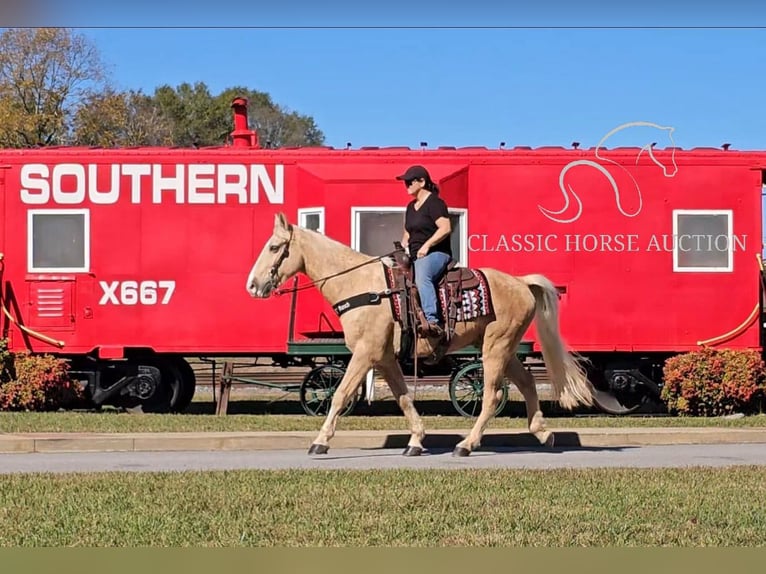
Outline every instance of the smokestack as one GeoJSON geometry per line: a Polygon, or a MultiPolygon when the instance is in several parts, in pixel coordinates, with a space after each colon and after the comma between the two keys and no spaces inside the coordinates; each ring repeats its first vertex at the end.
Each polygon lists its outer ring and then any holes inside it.
{"type": "Polygon", "coordinates": [[[242,97],[238,97],[233,100],[231,106],[234,111],[234,129],[231,133],[234,147],[248,147],[259,148],[257,132],[248,129],[248,121],[247,108],[248,102],[247,98],[242,97]]]}

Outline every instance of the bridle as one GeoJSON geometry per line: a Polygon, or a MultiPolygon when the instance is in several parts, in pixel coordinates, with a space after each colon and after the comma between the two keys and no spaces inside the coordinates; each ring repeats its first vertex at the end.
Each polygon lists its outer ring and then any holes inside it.
{"type": "Polygon", "coordinates": [[[288,239],[284,246],[282,252],[275,262],[271,266],[269,274],[269,280],[276,288],[276,282],[281,264],[289,257],[290,252],[289,248],[293,237],[293,229],[291,225],[290,230],[290,234],[288,239]]]}
{"type": "Polygon", "coordinates": [[[403,250],[402,248],[398,248],[390,252],[383,255],[377,256],[369,260],[341,271],[312,281],[301,286],[297,286],[297,277],[296,280],[296,285],[288,289],[284,290],[276,288],[276,284],[280,266],[289,257],[290,253],[289,247],[294,235],[292,225],[290,228],[290,235],[280,255],[270,268],[269,276],[269,280],[275,287],[272,294],[278,295],[310,288],[329,279],[339,276],[359,268],[391,256],[403,250]]]}

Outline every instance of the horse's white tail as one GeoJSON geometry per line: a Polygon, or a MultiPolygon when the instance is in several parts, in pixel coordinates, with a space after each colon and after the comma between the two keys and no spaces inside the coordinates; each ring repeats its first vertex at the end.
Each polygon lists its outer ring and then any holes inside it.
{"type": "Polygon", "coordinates": [[[543,275],[532,274],[519,278],[528,285],[536,300],[536,325],[545,364],[552,382],[554,398],[559,400],[562,407],[571,410],[579,404],[590,406],[593,404],[592,390],[585,371],[576,359],[575,354],[567,351],[559,330],[558,305],[558,293],[552,282],[543,275]]]}

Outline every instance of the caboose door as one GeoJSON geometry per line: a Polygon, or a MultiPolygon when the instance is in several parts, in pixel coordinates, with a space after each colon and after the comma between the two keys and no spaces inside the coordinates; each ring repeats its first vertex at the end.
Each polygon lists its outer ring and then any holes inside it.
{"type": "Polygon", "coordinates": [[[32,329],[55,331],[73,331],[75,326],[74,300],[75,288],[75,277],[52,277],[38,276],[28,278],[28,301],[29,309],[27,322],[32,329]]]}
{"type": "Polygon", "coordinates": [[[27,298],[30,327],[59,331],[73,331],[75,327],[75,303],[77,276],[90,271],[89,236],[89,211],[85,209],[29,209],[27,215],[27,298]]]}

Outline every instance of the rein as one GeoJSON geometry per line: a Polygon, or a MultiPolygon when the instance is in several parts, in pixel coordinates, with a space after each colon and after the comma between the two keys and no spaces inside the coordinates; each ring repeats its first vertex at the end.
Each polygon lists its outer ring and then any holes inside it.
{"type": "MultiPolygon", "coordinates": [[[[306,284],[299,286],[295,286],[285,289],[278,288],[273,291],[273,295],[282,295],[288,293],[295,292],[314,287],[318,284],[332,278],[340,276],[369,264],[374,263],[388,257],[391,257],[400,251],[400,248],[380,256],[375,257],[362,263],[332,274],[312,281],[306,284]]],[[[282,255],[272,269],[272,273],[275,275],[279,266],[286,256],[283,254],[288,253],[289,241],[282,255]]]]}

